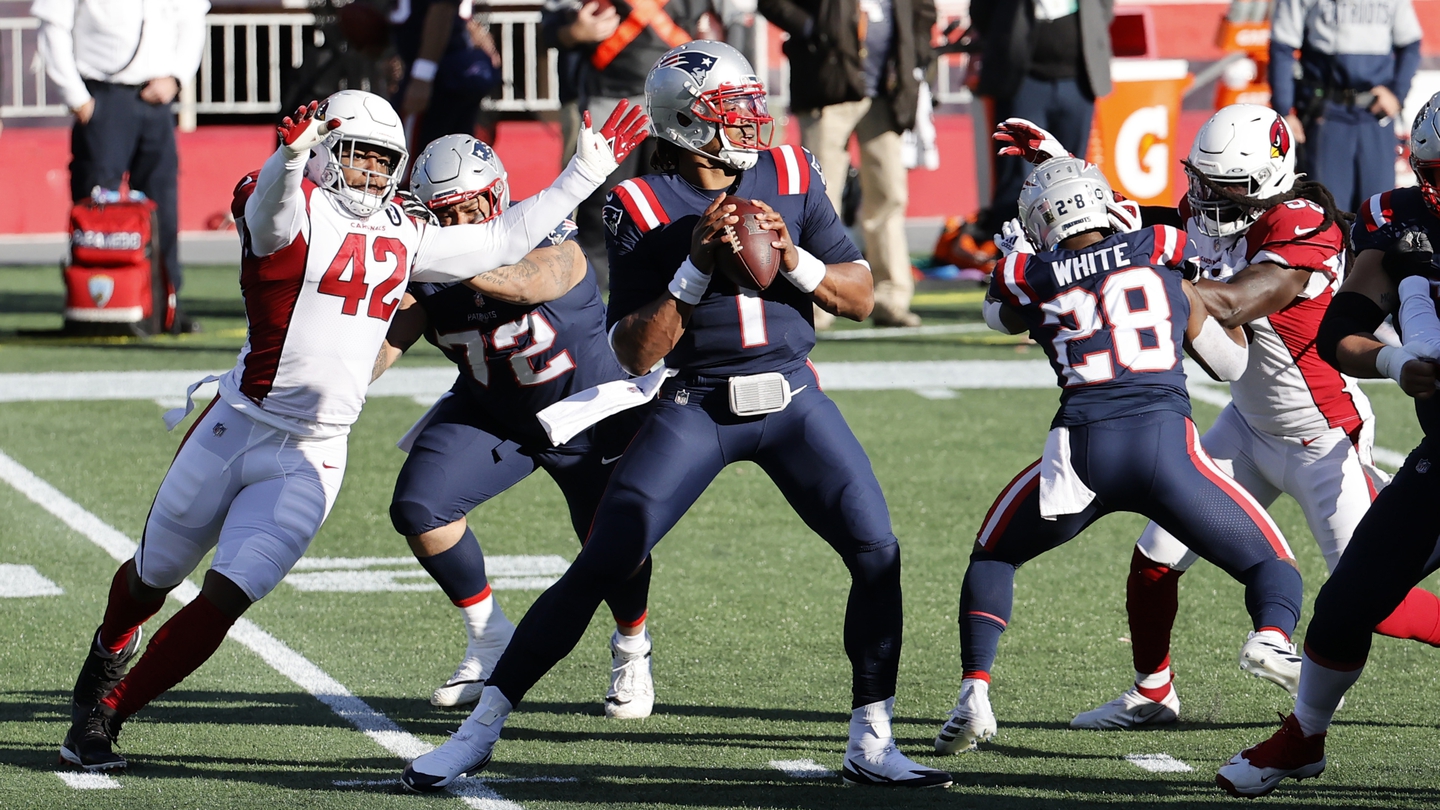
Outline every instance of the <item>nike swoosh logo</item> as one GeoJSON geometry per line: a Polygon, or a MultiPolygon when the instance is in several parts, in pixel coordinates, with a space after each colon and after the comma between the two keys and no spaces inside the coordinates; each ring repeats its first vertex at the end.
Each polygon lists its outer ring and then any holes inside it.
{"type": "Polygon", "coordinates": [[[1295,226],[1294,231],[1297,236],[1310,234],[1316,228],[1304,226],[1295,226]]]}
{"type": "Polygon", "coordinates": [[[623,454],[610,458],[602,458],[599,463],[603,466],[607,466],[617,461],[624,456],[623,454]]]}
{"type": "Polygon", "coordinates": [[[1302,446],[1307,447],[1320,437],[1313,437],[1309,439],[1302,440],[1302,446]]]}
{"type": "Polygon", "coordinates": [[[339,467],[335,465],[332,465],[327,462],[322,462],[322,466],[326,469],[339,469],[339,467]]]}

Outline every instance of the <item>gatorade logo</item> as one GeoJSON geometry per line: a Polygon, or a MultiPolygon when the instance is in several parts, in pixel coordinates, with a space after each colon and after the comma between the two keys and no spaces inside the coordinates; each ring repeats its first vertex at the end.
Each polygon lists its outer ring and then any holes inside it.
{"type": "Polygon", "coordinates": [[[1170,149],[1168,141],[1169,110],[1163,105],[1138,108],[1128,116],[1120,128],[1115,143],[1115,173],[1128,197],[1140,199],[1152,198],[1164,192],[1169,180],[1170,149]]]}

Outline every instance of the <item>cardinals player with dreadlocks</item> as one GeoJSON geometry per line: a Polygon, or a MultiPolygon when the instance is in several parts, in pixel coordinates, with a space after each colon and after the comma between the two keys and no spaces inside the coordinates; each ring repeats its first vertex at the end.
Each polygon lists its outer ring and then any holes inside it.
{"type": "Polygon", "coordinates": [[[1440,279],[1433,248],[1440,240],[1440,100],[1438,93],[1418,112],[1412,128],[1412,165],[1421,185],[1374,194],[1362,207],[1352,234],[1357,254],[1355,267],[1328,308],[1317,337],[1316,350],[1333,367],[1360,378],[1393,378],[1412,399],[1424,437],[1356,528],[1348,549],[1317,596],[1305,643],[1303,667],[1294,711],[1270,738],[1233,756],[1217,773],[1217,785],[1233,796],[1251,798],[1268,794],[1285,778],[1303,779],[1319,776],[1326,768],[1325,737],[1344,694],[1360,677],[1368,659],[1374,623],[1413,602],[1416,584],[1440,568],[1440,510],[1435,509],[1440,483],[1432,474],[1440,431],[1440,397],[1436,396],[1440,333],[1434,300],[1435,282],[1440,279]],[[1386,345],[1374,333],[1388,315],[1395,315],[1404,346],[1386,345]]]}
{"type": "MultiPolygon", "coordinates": [[[[1299,503],[1329,569],[1333,571],[1357,525],[1387,478],[1371,464],[1374,414],[1355,380],[1325,363],[1314,348],[1321,320],[1343,278],[1347,240],[1343,218],[1323,185],[1297,178],[1292,134],[1283,119],[1270,109],[1255,105],[1232,105],[1217,112],[1199,131],[1185,165],[1190,187],[1179,209],[1143,208],[1143,219],[1183,221],[1194,255],[1197,292],[1223,327],[1245,325],[1252,336],[1247,372],[1231,384],[1232,400],[1201,440],[1205,451],[1264,506],[1286,492],[1299,503]]],[[[1178,606],[1178,581],[1197,556],[1152,521],[1137,543],[1126,586],[1136,683],[1116,699],[1073,719],[1072,728],[1117,729],[1176,722],[1180,708],[1171,670],[1170,636],[1178,606]]],[[[1252,632],[1240,651],[1240,668],[1296,693],[1301,662],[1290,639],[1278,629],[1252,632]]],[[[1375,632],[1440,645],[1440,598],[1416,588],[1393,613],[1375,626],[1375,632]]],[[[1001,123],[996,135],[1003,152],[1040,160],[1062,148],[1047,133],[1018,118],[1001,123]]]]}

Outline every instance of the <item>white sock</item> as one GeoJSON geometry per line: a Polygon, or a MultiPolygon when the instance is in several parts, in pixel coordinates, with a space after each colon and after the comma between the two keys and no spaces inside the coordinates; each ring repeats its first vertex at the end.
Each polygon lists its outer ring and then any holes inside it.
{"type": "Polygon", "coordinates": [[[462,620],[466,628],[468,639],[471,644],[489,637],[493,640],[497,636],[508,639],[508,631],[513,630],[513,626],[504,613],[492,594],[470,606],[458,608],[462,616],[462,620]]]}
{"type": "Polygon", "coordinates": [[[623,635],[617,630],[612,636],[612,645],[619,654],[627,658],[633,658],[645,655],[651,650],[651,640],[646,629],[642,627],[642,631],[638,634],[631,636],[623,635]]]}
{"type": "Polygon", "coordinates": [[[1171,669],[1168,665],[1158,672],[1146,674],[1136,670],[1135,683],[1137,687],[1152,689],[1160,688],[1170,684],[1173,679],[1173,674],[1171,669]]]}
{"type": "Polygon", "coordinates": [[[849,728],[849,748],[865,756],[879,755],[893,742],[892,720],[894,696],[882,701],[878,701],[855,708],[852,712],[849,728]]]}
{"type": "Polygon", "coordinates": [[[513,709],[512,704],[505,697],[498,687],[487,685],[469,719],[473,720],[487,726],[493,725],[497,721],[503,723],[513,709]]]}
{"type": "Polygon", "coordinates": [[[961,696],[963,697],[968,689],[977,693],[982,698],[988,701],[988,690],[991,682],[978,678],[962,679],[961,696]]]}
{"type": "Polygon", "coordinates": [[[1328,668],[1316,663],[1307,653],[1303,658],[1301,675],[1294,713],[1303,733],[1307,736],[1313,736],[1327,731],[1336,710],[1345,693],[1359,678],[1363,672],[1363,666],[1350,671],[1342,671],[1328,668]]]}

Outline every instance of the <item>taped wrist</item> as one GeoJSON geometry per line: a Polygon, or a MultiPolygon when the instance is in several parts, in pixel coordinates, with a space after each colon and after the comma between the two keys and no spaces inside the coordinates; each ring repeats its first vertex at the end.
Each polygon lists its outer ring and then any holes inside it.
{"type": "Polygon", "coordinates": [[[699,303],[708,287],[711,276],[699,270],[688,256],[678,270],[667,288],[671,296],[682,302],[693,306],[699,303]]]}
{"type": "Polygon", "coordinates": [[[1368,296],[1352,291],[1342,291],[1335,296],[1325,313],[1317,333],[1316,348],[1321,359],[1340,371],[1337,353],[1340,341],[1353,334],[1371,334],[1384,322],[1385,312],[1368,296]]]}
{"type": "Polygon", "coordinates": [[[1020,333],[1011,330],[1004,322],[1002,314],[1004,303],[993,299],[986,299],[982,306],[982,313],[986,325],[993,330],[1007,335],[1020,333]]]}
{"type": "Polygon", "coordinates": [[[1202,360],[1218,378],[1224,381],[1238,380],[1244,373],[1248,364],[1248,347],[1237,345],[1230,337],[1226,330],[1212,317],[1207,316],[1200,332],[1190,343],[1198,359],[1202,360]]]}
{"type": "Polygon", "coordinates": [[[782,270],[782,274],[793,284],[803,292],[812,293],[824,279],[827,271],[825,263],[804,249],[796,246],[799,257],[799,263],[794,271],[782,270]]]}
{"type": "Polygon", "coordinates": [[[1387,345],[1382,348],[1377,355],[1375,361],[1376,368],[1379,373],[1399,383],[1402,371],[1406,362],[1418,358],[1407,349],[1387,345]]]}
{"type": "Polygon", "coordinates": [[[428,82],[432,82],[436,77],[438,70],[438,65],[434,60],[418,58],[413,61],[411,68],[411,75],[412,79],[428,82]]]}

